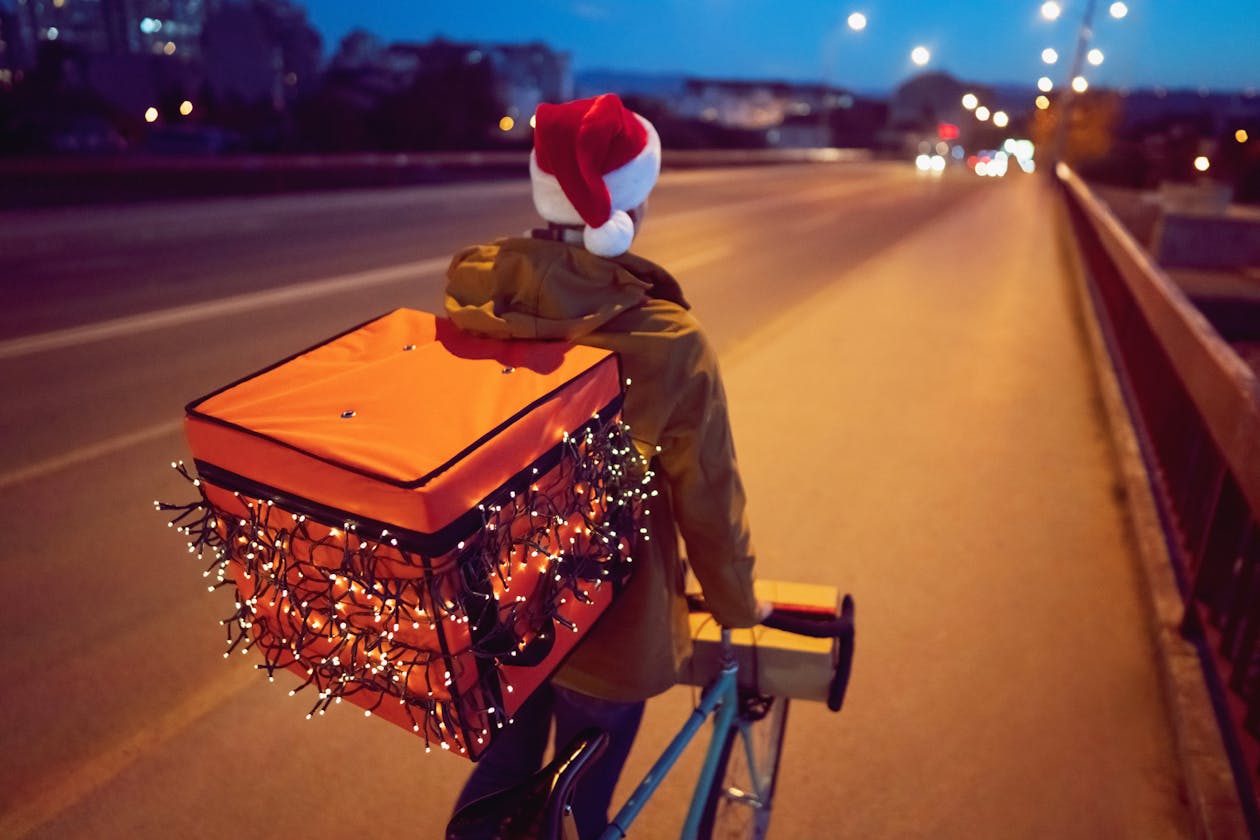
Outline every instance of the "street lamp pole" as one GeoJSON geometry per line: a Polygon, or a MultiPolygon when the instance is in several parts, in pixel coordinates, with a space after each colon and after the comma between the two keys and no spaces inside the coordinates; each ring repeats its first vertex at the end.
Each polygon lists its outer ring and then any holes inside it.
{"type": "Polygon", "coordinates": [[[1060,162],[1065,154],[1068,128],[1077,93],[1074,86],[1074,82],[1082,72],[1088,45],[1092,37],[1093,19],[1097,0],[1087,0],[1086,7],[1078,33],[1076,49],[1064,87],[1063,98],[1052,147],[1051,161],[1055,163],[1060,162]]]}

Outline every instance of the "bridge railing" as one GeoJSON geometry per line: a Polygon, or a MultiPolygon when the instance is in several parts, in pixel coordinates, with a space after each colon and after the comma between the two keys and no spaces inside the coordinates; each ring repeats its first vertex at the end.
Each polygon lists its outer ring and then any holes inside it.
{"type": "Polygon", "coordinates": [[[1062,166],[1059,171],[1099,320],[1142,452],[1184,603],[1182,634],[1199,643],[1210,688],[1215,691],[1223,733],[1232,750],[1239,791],[1254,827],[1260,778],[1260,385],[1249,367],[1074,173],[1062,166]]]}

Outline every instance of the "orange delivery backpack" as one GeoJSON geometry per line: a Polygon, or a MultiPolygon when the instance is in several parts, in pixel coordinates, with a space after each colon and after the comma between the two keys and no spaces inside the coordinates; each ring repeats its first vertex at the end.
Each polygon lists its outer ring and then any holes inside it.
{"type": "Polygon", "coordinates": [[[402,308],[345,332],[188,404],[185,428],[196,471],[175,465],[200,491],[192,505],[157,505],[178,512],[174,520],[198,553],[213,555],[209,573],[236,590],[236,610],[227,623],[229,651],[241,645],[258,653],[268,676],[287,669],[297,676],[294,693],[311,696],[310,716],[344,700],[422,736],[428,749],[437,746],[476,761],[536,687],[546,681],[628,580],[651,475],[621,422],[622,376],[615,353],[553,341],[494,340],[463,333],[446,319],[402,308]]]}

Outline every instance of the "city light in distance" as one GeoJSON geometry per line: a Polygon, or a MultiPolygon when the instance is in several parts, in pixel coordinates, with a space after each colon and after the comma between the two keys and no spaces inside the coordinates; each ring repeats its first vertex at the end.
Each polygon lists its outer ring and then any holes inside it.
{"type": "Polygon", "coordinates": [[[179,109],[181,115],[186,116],[190,115],[193,110],[193,104],[190,100],[185,100],[180,104],[179,109]]]}
{"type": "Polygon", "coordinates": [[[931,55],[929,50],[923,46],[916,46],[911,53],[911,59],[913,63],[919,66],[924,66],[930,61],[931,55]]]}
{"type": "Polygon", "coordinates": [[[979,106],[975,112],[976,118],[982,121],[987,121],[990,116],[990,110],[984,106],[979,106]]]}
{"type": "Polygon", "coordinates": [[[1246,143],[1249,138],[1248,132],[1244,129],[1238,129],[1235,133],[1235,138],[1238,143],[1246,143]]]}
{"type": "Polygon", "coordinates": [[[1062,11],[1060,4],[1052,0],[1048,0],[1042,4],[1040,11],[1043,18],[1053,21],[1059,17],[1062,11]]]}
{"type": "Polygon", "coordinates": [[[1009,123],[1009,116],[1003,111],[998,111],[993,114],[992,119],[994,125],[999,128],[1005,128],[1009,123]]]}
{"type": "Polygon", "coordinates": [[[1128,8],[1126,4],[1122,2],[1113,2],[1110,7],[1109,11],[1111,16],[1116,19],[1122,19],[1128,14],[1128,8]]]}
{"type": "Polygon", "coordinates": [[[1072,82],[1072,89],[1078,93],[1084,93],[1088,88],[1088,81],[1082,76],[1076,76],[1072,82]]]}
{"type": "Polygon", "coordinates": [[[1210,167],[1210,160],[1205,156],[1197,156],[1194,161],[1194,166],[1197,171],[1202,172],[1206,172],[1210,167]]]}
{"type": "Polygon", "coordinates": [[[177,48],[175,43],[168,41],[163,48],[164,53],[169,56],[175,53],[177,48]]]}
{"type": "Polygon", "coordinates": [[[979,105],[978,97],[973,93],[966,93],[962,98],[961,103],[964,108],[968,110],[973,110],[979,105]]]}
{"type": "Polygon", "coordinates": [[[515,125],[515,121],[510,115],[505,115],[500,120],[498,124],[501,131],[507,132],[512,130],[515,125]]]}
{"type": "Polygon", "coordinates": [[[149,123],[155,123],[159,116],[158,109],[155,107],[149,107],[145,113],[145,120],[149,123]]]}
{"type": "Polygon", "coordinates": [[[1087,55],[1087,61],[1094,66],[1098,66],[1102,64],[1104,60],[1104,54],[1100,49],[1094,48],[1089,51],[1087,55]]]}
{"type": "Polygon", "coordinates": [[[1038,89],[1044,93],[1047,93],[1053,90],[1053,82],[1048,76],[1043,76],[1037,81],[1038,89]]]}
{"type": "Polygon", "coordinates": [[[866,28],[867,24],[867,18],[862,12],[854,12],[848,16],[847,23],[848,27],[854,31],[860,31],[866,28]]]}
{"type": "Polygon", "coordinates": [[[1043,94],[1036,97],[1035,104],[1039,110],[1047,110],[1050,106],[1050,99],[1043,94]]]}
{"type": "Polygon", "coordinates": [[[1057,51],[1052,48],[1047,48],[1042,51],[1041,56],[1044,63],[1052,65],[1056,63],[1059,57],[1057,51]]]}

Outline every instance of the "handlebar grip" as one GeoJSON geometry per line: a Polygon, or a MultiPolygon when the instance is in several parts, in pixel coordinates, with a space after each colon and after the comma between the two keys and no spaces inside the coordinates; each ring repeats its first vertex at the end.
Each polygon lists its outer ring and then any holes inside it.
{"type": "Polygon", "coordinates": [[[839,635],[839,656],[835,671],[829,687],[827,706],[831,711],[838,712],[842,707],[850,676],[855,645],[855,605],[851,596],[846,594],[842,602],[840,620],[843,626],[839,635]]]}
{"type": "Polygon", "coordinates": [[[777,608],[762,622],[765,626],[799,635],[817,638],[836,638],[839,643],[839,655],[833,676],[829,685],[827,705],[830,710],[839,711],[842,706],[850,676],[855,645],[855,604],[852,597],[846,593],[842,601],[839,615],[829,615],[824,618],[815,613],[806,613],[795,610],[777,608]]]}

